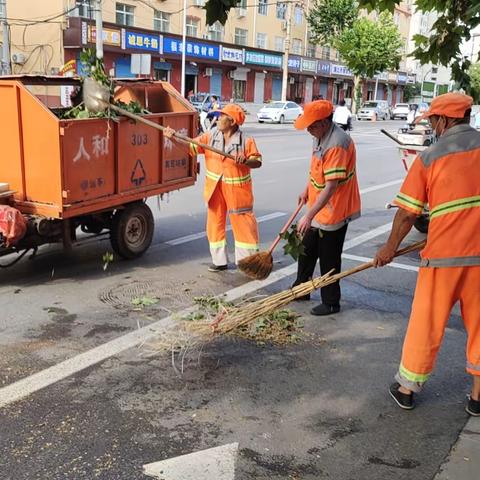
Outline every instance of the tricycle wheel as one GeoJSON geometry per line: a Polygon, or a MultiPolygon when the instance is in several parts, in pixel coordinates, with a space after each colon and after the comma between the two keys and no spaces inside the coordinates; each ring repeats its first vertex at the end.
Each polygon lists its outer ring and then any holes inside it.
{"type": "Polygon", "coordinates": [[[426,234],[428,233],[429,221],[429,215],[427,214],[422,214],[415,220],[414,227],[420,232],[426,234]]]}
{"type": "Polygon", "coordinates": [[[128,205],[123,209],[116,211],[113,217],[110,233],[110,237],[113,250],[119,255],[127,259],[132,259],[141,256],[149,247],[152,241],[154,230],[154,220],[153,215],[149,207],[142,202],[136,202],[128,205]]]}

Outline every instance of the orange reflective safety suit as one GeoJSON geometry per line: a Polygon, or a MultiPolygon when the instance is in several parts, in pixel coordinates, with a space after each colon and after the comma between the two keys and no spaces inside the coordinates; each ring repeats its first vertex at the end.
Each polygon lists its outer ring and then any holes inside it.
{"type": "MultiPolygon", "coordinates": [[[[207,234],[213,263],[218,266],[228,264],[226,244],[226,216],[228,212],[235,241],[235,258],[236,262],[258,251],[259,245],[258,227],[253,211],[253,198],[251,170],[247,165],[236,163],[232,160],[213,152],[191,144],[191,154],[205,154],[206,178],[205,182],[204,197],[208,205],[207,224],[207,234]]],[[[200,143],[204,143],[233,155],[243,153],[247,159],[262,161],[254,140],[239,130],[231,137],[230,142],[225,149],[223,133],[217,130],[205,133],[197,138],[200,143]]]]}
{"type": "Polygon", "coordinates": [[[325,207],[321,209],[315,217],[312,225],[327,231],[334,231],[360,216],[360,198],[356,170],[356,152],[354,143],[349,135],[345,134],[339,127],[332,125],[330,132],[317,145],[313,152],[310,167],[310,175],[308,187],[308,206],[311,207],[315,202],[319,194],[325,187],[326,180],[339,180],[338,187],[325,207]]]}
{"type": "Polygon", "coordinates": [[[458,125],[447,130],[437,143],[420,154],[413,163],[395,201],[399,207],[416,214],[422,213],[425,205],[430,205],[430,223],[426,247],[421,253],[421,262],[411,315],[403,348],[401,363],[396,378],[401,385],[413,391],[419,391],[433,369],[437,355],[451,310],[455,303],[460,302],[461,312],[467,333],[467,371],[473,375],[480,375],[480,236],[478,232],[480,221],[480,134],[468,125],[458,125]]]}

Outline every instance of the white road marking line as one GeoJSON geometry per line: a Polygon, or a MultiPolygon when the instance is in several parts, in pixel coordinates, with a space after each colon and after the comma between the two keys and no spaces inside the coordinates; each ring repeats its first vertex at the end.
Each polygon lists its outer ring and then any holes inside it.
{"type": "MultiPolygon", "coordinates": [[[[174,318],[169,316],[89,350],[4,387],[0,389],[0,408],[22,399],[40,390],[58,382],[87,368],[150,340],[169,329],[176,328],[177,324],[176,319],[188,313],[194,308],[190,307],[175,314],[174,318]]],[[[290,265],[272,273],[268,278],[262,281],[250,281],[241,286],[225,292],[227,299],[232,301],[257,290],[268,286],[296,272],[296,263],[290,265]]],[[[349,249],[384,233],[390,229],[391,222],[345,242],[344,250],[349,249]]]]}
{"type": "Polygon", "coordinates": [[[382,235],[385,233],[390,231],[392,226],[392,221],[386,224],[369,231],[354,238],[350,240],[345,242],[344,247],[344,251],[352,248],[368,241],[374,238],[382,235]]]}
{"type": "Polygon", "coordinates": [[[239,443],[234,443],[208,449],[149,464],[143,466],[144,473],[149,476],[164,480],[234,480],[235,476],[235,465],[238,453],[239,443]]]}
{"type": "MultiPolygon", "coordinates": [[[[388,266],[394,268],[417,272],[419,271],[419,267],[413,266],[414,265],[409,265],[401,264],[396,262],[392,262],[388,264],[388,266]]],[[[374,259],[372,258],[355,255],[349,254],[343,254],[342,257],[343,258],[351,260],[358,261],[363,263],[370,262],[374,259]]]]}
{"type": "Polygon", "coordinates": [[[371,192],[382,189],[387,188],[387,187],[397,185],[403,183],[404,179],[397,179],[386,183],[373,186],[364,188],[360,190],[360,194],[370,193],[371,192]]]}
{"type": "MultiPolygon", "coordinates": [[[[206,237],[206,231],[197,233],[181,237],[164,242],[166,244],[172,246],[178,245],[190,242],[199,239],[206,237]]],[[[285,216],[287,214],[284,212],[273,212],[273,213],[258,217],[257,219],[257,223],[260,223],[271,220],[281,217],[285,216]]],[[[231,226],[227,226],[227,231],[231,231],[231,226]]]]}

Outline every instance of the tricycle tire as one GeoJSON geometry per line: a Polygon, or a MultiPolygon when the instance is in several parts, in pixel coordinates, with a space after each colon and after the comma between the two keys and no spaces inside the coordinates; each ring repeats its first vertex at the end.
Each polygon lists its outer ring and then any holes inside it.
{"type": "Polygon", "coordinates": [[[429,215],[427,214],[422,214],[415,220],[414,227],[421,233],[426,234],[428,233],[429,221],[429,215]]]}
{"type": "Polygon", "coordinates": [[[153,238],[154,228],[154,218],[151,210],[144,202],[136,202],[126,205],[125,209],[120,209],[116,211],[113,217],[110,233],[110,237],[112,248],[117,254],[126,259],[132,259],[140,257],[150,246],[153,238]]]}

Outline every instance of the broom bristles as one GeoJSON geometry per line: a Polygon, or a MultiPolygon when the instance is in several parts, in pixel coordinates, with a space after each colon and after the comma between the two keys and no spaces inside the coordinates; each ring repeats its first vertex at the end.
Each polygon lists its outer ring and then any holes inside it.
{"type": "Polygon", "coordinates": [[[249,256],[243,259],[238,262],[238,268],[249,277],[253,279],[260,280],[267,278],[270,274],[272,270],[273,266],[273,261],[271,253],[267,251],[268,252],[259,252],[249,256]]]}

